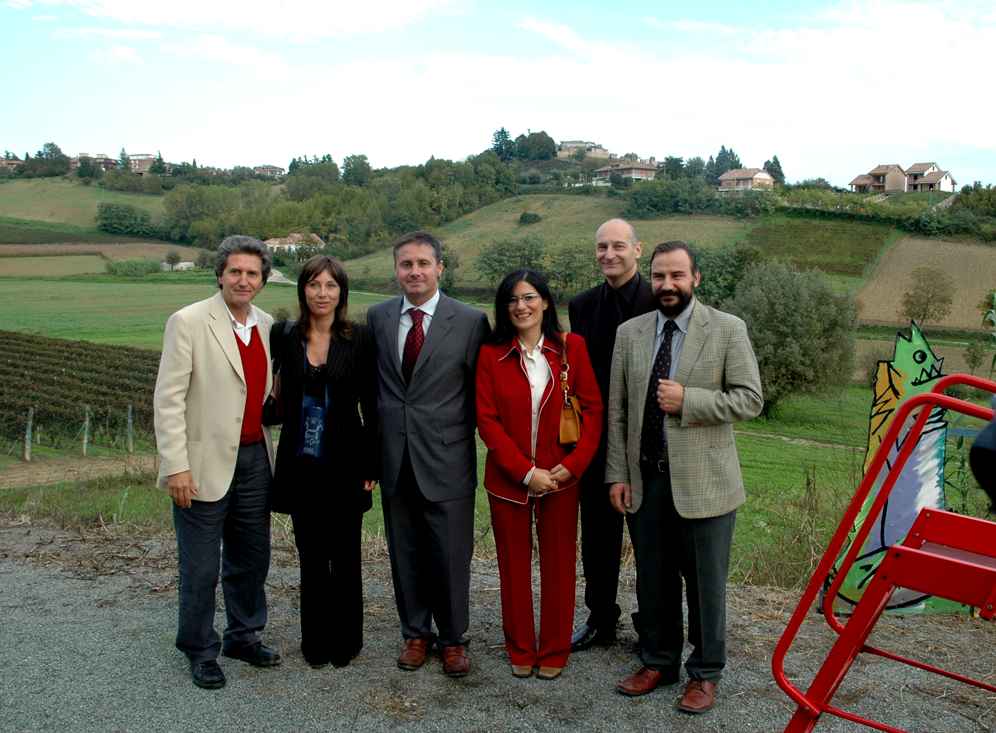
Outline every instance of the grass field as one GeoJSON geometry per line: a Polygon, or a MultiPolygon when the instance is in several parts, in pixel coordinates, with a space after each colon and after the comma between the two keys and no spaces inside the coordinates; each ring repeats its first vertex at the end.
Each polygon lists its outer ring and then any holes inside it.
{"type": "Polygon", "coordinates": [[[24,257],[97,255],[106,260],[147,259],[163,260],[170,251],[180,253],[182,260],[195,261],[203,249],[172,244],[139,242],[131,240],[118,243],[98,243],[84,244],[80,243],[44,244],[0,244],[0,260],[9,257],[24,257]]]}
{"type": "MultiPolygon", "coordinates": [[[[623,205],[622,200],[599,197],[546,194],[537,194],[510,198],[480,209],[440,228],[437,233],[447,246],[459,254],[458,283],[466,287],[480,287],[484,285],[473,268],[476,257],[484,245],[500,240],[521,238],[529,235],[538,237],[546,243],[547,251],[554,251],[564,247],[580,247],[591,251],[594,257],[594,233],[598,226],[609,218],[619,216],[623,205]],[[544,218],[536,224],[522,226],[517,221],[523,211],[538,213],[544,218]]],[[[648,250],[658,242],[670,239],[681,239],[703,247],[710,247],[744,239],[752,224],[729,218],[705,216],[678,216],[662,219],[633,221],[637,234],[648,250]]],[[[382,250],[346,263],[349,273],[366,283],[386,283],[393,275],[393,263],[390,250],[382,250]]]]}
{"type": "Polygon", "coordinates": [[[0,216],[67,224],[93,229],[98,203],[125,203],[147,210],[155,219],[162,215],[162,197],[107,190],[96,185],[87,185],[59,178],[46,178],[9,181],[0,185],[0,216]]]}
{"type": "Polygon", "coordinates": [[[913,205],[930,206],[937,204],[952,195],[951,193],[938,191],[916,191],[889,195],[882,203],[888,206],[897,207],[905,207],[913,205]]]}
{"type": "Polygon", "coordinates": [[[899,314],[903,293],[909,288],[911,272],[918,267],[932,267],[947,273],[956,283],[951,313],[937,325],[957,329],[976,330],[981,328],[981,315],[977,306],[987,292],[996,287],[996,248],[991,246],[912,237],[904,237],[886,252],[857,294],[859,320],[864,323],[888,325],[903,323],[899,314]]]}
{"type": "Polygon", "coordinates": [[[135,238],[113,235],[96,230],[92,224],[86,227],[63,223],[27,220],[0,216],[0,247],[5,247],[8,243],[21,244],[76,243],[119,243],[136,242],[135,238]]]}
{"type": "MultiPolygon", "coordinates": [[[[53,337],[156,349],[161,348],[163,327],[169,315],[185,305],[210,296],[217,291],[209,277],[199,281],[179,281],[175,284],[162,277],[151,282],[114,281],[90,282],[84,279],[34,279],[6,280],[0,283],[0,329],[33,332],[53,337]]],[[[274,284],[265,288],[255,301],[257,305],[272,314],[280,307],[296,313],[296,288],[274,284]]],[[[368,306],[383,300],[386,296],[361,293],[350,293],[351,318],[362,321],[368,306]]]]}
{"type": "Polygon", "coordinates": [[[792,263],[802,269],[818,269],[831,277],[840,289],[855,289],[869,269],[896,235],[896,230],[886,225],[843,221],[802,219],[793,217],[773,216],[764,219],[747,234],[746,242],[758,248],[766,257],[792,263]]]}
{"type": "Polygon", "coordinates": [[[0,257],[0,277],[28,277],[41,275],[48,276],[63,276],[105,272],[105,261],[100,255],[93,255],[32,256],[0,257]]]}

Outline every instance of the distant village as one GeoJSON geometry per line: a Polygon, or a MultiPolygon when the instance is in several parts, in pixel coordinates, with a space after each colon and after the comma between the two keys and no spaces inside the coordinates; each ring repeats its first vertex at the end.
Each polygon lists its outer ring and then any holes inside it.
{"type": "MultiPolygon", "coordinates": [[[[897,163],[880,164],[863,174],[858,175],[848,184],[852,192],[865,194],[885,194],[934,191],[955,193],[958,184],[949,170],[943,170],[936,162],[919,162],[905,169],[897,163]]],[[[576,185],[610,186],[614,180],[633,182],[652,180],[658,177],[664,165],[653,157],[641,158],[634,154],[616,155],[597,142],[581,140],[561,140],[557,146],[556,158],[560,160],[605,160],[605,165],[591,171],[591,180],[576,185]]],[[[719,176],[718,191],[773,190],[776,182],[773,176],[762,168],[749,167],[730,170],[719,176]]],[[[149,173],[158,159],[162,162],[161,175],[170,175],[179,164],[162,161],[160,156],[147,153],[127,155],[129,170],[139,176],[149,173]]],[[[69,158],[70,173],[76,171],[85,160],[104,171],[119,169],[120,159],[101,153],[81,153],[69,158]]],[[[265,164],[252,167],[252,174],[264,178],[280,179],[288,173],[286,169],[277,165],[265,164]]],[[[14,170],[25,161],[14,156],[0,160],[0,169],[14,170]]],[[[231,171],[209,166],[200,166],[200,172],[210,174],[225,174],[231,171]]]]}

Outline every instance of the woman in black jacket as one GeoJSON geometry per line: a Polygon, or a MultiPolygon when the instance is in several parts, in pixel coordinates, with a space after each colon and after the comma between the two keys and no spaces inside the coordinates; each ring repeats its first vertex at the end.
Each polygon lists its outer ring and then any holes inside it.
{"type": "Polygon", "coordinates": [[[302,652],[307,662],[316,669],[325,665],[346,666],[362,648],[363,611],[360,544],[362,516],[371,506],[371,495],[379,469],[377,434],[376,373],[372,339],[365,327],[347,320],[348,278],[339,260],[321,254],[306,261],[298,280],[299,320],[274,323],[271,332],[271,350],[276,376],[273,398],[267,403],[263,420],[269,424],[282,423],[271,500],[271,510],[291,514],[300,566],[302,652]]]}

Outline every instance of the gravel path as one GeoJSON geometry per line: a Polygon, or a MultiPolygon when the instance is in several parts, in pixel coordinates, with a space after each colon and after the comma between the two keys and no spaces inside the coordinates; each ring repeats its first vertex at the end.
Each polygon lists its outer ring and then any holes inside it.
{"type": "MultiPolygon", "coordinates": [[[[260,670],[222,658],[229,685],[219,692],[193,688],[184,659],[173,647],[176,612],[172,539],[113,530],[70,531],[21,523],[10,517],[0,520],[0,728],[4,731],[239,731],[407,730],[426,731],[652,730],[721,732],[781,731],[791,711],[787,699],[773,684],[769,669],[770,652],[795,599],[781,591],[743,587],[731,588],[728,672],[720,688],[720,705],[706,717],[688,717],[671,708],[680,687],[666,688],[640,699],[626,699],[612,691],[615,682],[635,668],[631,626],[624,625],[620,645],[574,655],[559,681],[518,680],[511,677],[502,651],[496,573],[493,559],[475,558],[472,597],[472,674],[461,681],[444,678],[437,657],[416,673],[402,672],[393,664],[400,643],[387,564],[378,548],[366,562],[366,647],[347,669],[310,670],[299,654],[296,570],[288,545],[277,545],[269,584],[270,618],[266,639],[284,652],[285,662],[278,670],[260,670]]],[[[996,698],[980,691],[873,658],[859,661],[837,696],[837,704],[915,731],[988,731],[996,728],[996,698]]],[[[876,641],[884,645],[951,664],[967,674],[996,680],[996,625],[965,618],[888,620],[876,641]]],[[[831,635],[816,621],[805,627],[789,673],[809,675],[831,635]]],[[[856,731],[858,727],[828,718],[817,731],[856,731]]],[[[632,577],[625,578],[622,596],[624,609],[634,606],[632,577]]]]}

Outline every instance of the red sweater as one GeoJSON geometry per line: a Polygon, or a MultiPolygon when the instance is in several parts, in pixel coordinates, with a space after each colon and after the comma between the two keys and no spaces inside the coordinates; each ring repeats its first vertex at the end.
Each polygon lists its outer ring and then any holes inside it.
{"type": "Polygon", "coordinates": [[[240,439],[240,444],[245,445],[263,441],[262,420],[262,410],[265,397],[266,382],[269,365],[265,350],[258,332],[258,327],[253,327],[249,346],[245,345],[239,337],[233,333],[240,353],[247,389],[240,439]]]}
{"type": "MultiPolygon", "coordinates": [[[[521,482],[533,465],[531,454],[531,392],[518,341],[498,345],[487,344],[480,350],[476,379],[476,407],[478,430],[488,449],[485,471],[485,487],[488,492],[503,499],[519,503],[527,503],[527,487],[521,482]]],[[[569,391],[578,397],[581,404],[583,423],[581,441],[572,449],[559,443],[559,425],[563,401],[559,378],[561,361],[559,349],[545,340],[543,349],[552,373],[541,404],[537,436],[535,466],[548,470],[560,463],[577,479],[587,468],[595,454],[601,437],[603,404],[584,340],[578,334],[563,334],[567,345],[569,391]]]]}

